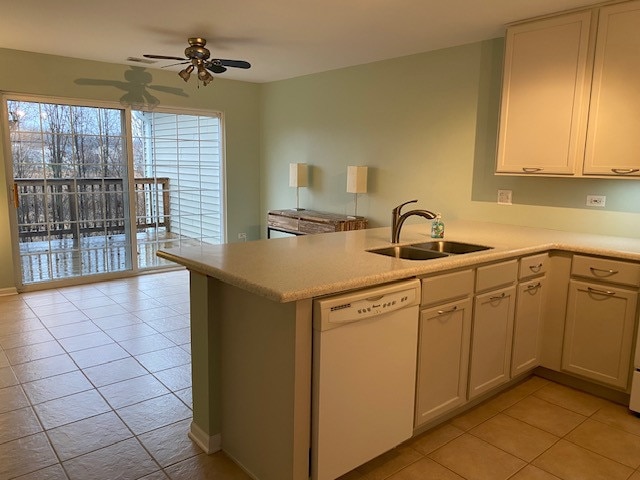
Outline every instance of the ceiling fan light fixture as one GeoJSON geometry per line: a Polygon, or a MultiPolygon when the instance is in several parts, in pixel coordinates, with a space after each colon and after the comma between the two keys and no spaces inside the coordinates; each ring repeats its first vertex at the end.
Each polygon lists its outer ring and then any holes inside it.
{"type": "Polygon", "coordinates": [[[186,82],[189,80],[191,72],[194,70],[194,65],[190,65],[184,69],[180,71],[178,75],[186,82]]]}
{"type": "Polygon", "coordinates": [[[198,78],[202,82],[204,86],[208,85],[213,79],[214,78],[206,69],[203,64],[199,64],[198,66],[198,70],[197,74],[198,78]]]}

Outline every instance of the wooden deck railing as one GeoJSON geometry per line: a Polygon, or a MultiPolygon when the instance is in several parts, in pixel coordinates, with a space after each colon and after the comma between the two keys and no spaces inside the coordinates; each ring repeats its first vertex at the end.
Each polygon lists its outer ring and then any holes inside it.
{"type": "MultiPolygon", "coordinates": [[[[117,234],[125,231],[128,214],[128,208],[125,203],[124,182],[123,178],[106,178],[84,179],[67,178],[61,179],[28,178],[14,180],[17,213],[20,242],[41,241],[50,238],[70,238],[77,239],[84,236],[117,234]]],[[[130,200],[135,202],[136,224],[137,232],[149,228],[165,227],[166,231],[170,231],[169,178],[134,178],[135,190],[130,200]]]]}

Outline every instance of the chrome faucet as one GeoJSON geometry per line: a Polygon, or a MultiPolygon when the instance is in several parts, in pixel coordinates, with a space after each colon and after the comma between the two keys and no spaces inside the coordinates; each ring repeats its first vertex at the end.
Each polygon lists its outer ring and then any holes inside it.
{"type": "Polygon", "coordinates": [[[418,200],[412,200],[407,202],[406,202],[399,205],[392,210],[392,217],[391,240],[392,243],[399,243],[401,228],[406,219],[411,216],[421,216],[428,220],[436,218],[436,214],[427,210],[411,210],[403,214],[401,212],[402,207],[410,203],[416,203],[418,200]]]}

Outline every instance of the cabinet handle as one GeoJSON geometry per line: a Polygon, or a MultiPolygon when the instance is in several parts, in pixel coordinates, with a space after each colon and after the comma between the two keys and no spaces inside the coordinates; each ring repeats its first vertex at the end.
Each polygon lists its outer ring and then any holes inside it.
{"type": "Polygon", "coordinates": [[[542,283],[538,282],[534,284],[530,284],[526,287],[526,291],[530,291],[538,289],[540,286],[541,288],[541,284],[542,283]]]}
{"type": "Polygon", "coordinates": [[[493,296],[488,299],[491,301],[495,301],[504,299],[507,296],[505,292],[504,291],[501,295],[497,296],[493,296]]]}
{"type": "Polygon", "coordinates": [[[640,171],[640,169],[632,169],[634,168],[625,169],[613,168],[610,170],[614,173],[619,174],[626,174],[635,173],[639,171],[640,171]]]}
{"type": "Polygon", "coordinates": [[[530,270],[535,273],[539,272],[544,264],[540,263],[537,265],[533,265],[529,266],[530,270]]]}
{"type": "Polygon", "coordinates": [[[589,287],[587,288],[589,293],[593,293],[610,296],[615,296],[616,293],[612,291],[596,289],[591,287],[589,287]]]}
{"type": "Polygon", "coordinates": [[[543,168],[531,167],[523,167],[522,170],[527,173],[533,173],[538,172],[543,170],[543,168]]]}
{"type": "Polygon", "coordinates": [[[451,309],[447,310],[438,310],[437,313],[439,315],[447,314],[448,313],[452,313],[456,311],[457,311],[458,307],[457,306],[453,306],[451,309]]]}
{"type": "Polygon", "coordinates": [[[19,208],[20,203],[19,196],[19,187],[17,183],[13,183],[13,202],[15,209],[19,208]]]}
{"type": "Polygon", "coordinates": [[[590,267],[590,271],[595,275],[593,276],[598,276],[598,272],[599,272],[605,275],[599,275],[601,276],[605,276],[614,275],[619,273],[619,271],[608,269],[603,269],[594,267],[590,267]]]}

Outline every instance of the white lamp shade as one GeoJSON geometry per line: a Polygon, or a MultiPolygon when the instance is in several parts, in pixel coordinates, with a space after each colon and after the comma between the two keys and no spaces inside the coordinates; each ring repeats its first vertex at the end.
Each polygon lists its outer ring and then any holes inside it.
{"type": "Polygon", "coordinates": [[[304,187],[308,186],[308,167],[306,163],[290,163],[289,174],[289,187],[304,187]]]}
{"type": "Polygon", "coordinates": [[[347,193],[367,193],[367,178],[368,166],[348,166],[347,175],[347,193]]]}

